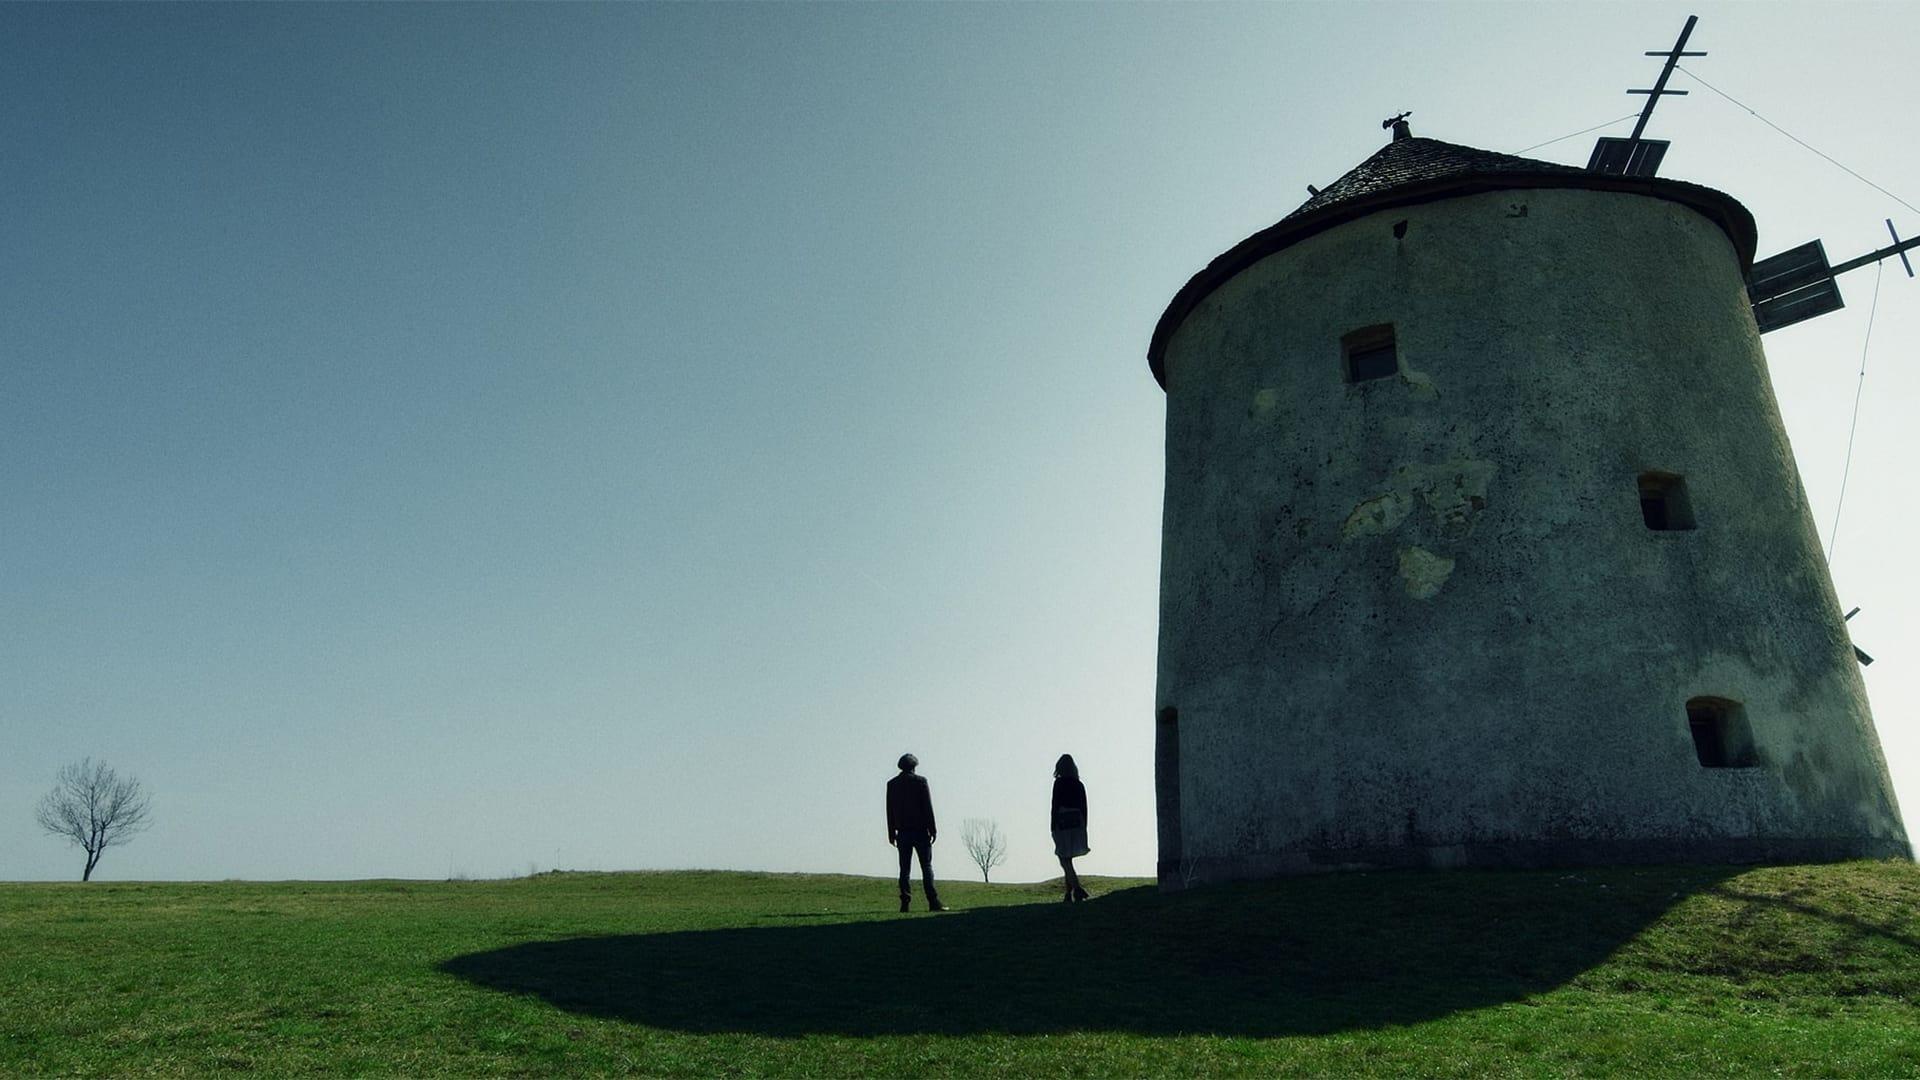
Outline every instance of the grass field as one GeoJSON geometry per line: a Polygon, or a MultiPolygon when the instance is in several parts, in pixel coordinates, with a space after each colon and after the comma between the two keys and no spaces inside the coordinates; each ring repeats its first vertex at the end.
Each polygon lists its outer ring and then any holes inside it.
{"type": "Polygon", "coordinates": [[[890,882],[869,878],[700,872],[544,875],[511,881],[0,885],[0,1073],[205,1073],[248,1068],[276,1073],[1037,1074],[1417,1073],[1425,1075],[1590,1073],[1920,1075],[1920,870],[1905,864],[1858,863],[1824,867],[1624,869],[1566,872],[1338,875],[1161,895],[1144,882],[1093,881],[1094,902],[1062,906],[1048,886],[945,886],[953,914],[893,914],[890,882]]]}

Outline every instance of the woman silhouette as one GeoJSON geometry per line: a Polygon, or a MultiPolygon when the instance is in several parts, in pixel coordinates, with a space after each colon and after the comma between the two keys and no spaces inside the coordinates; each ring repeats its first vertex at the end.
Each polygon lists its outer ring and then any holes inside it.
{"type": "Polygon", "coordinates": [[[1088,898],[1073,865],[1074,858],[1088,853],[1087,832],[1087,796],[1075,763],[1070,754],[1062,754],[1055,765],[1051,810],[1051,827],[1056,853],[1063,869],[1065,893],[1062,902],[1077,902],[1088,898]]]}

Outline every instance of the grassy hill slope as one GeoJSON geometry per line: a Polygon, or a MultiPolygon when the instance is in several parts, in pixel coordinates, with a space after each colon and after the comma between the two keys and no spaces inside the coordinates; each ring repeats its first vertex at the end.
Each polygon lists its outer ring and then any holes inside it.
{"type": "Polygon", "coordinates": [[[0,885],[0,1072],[556,1072],[895,1074],[1548,1073],[1920,1074],[1920,871],[1908,864],[1857,863],[1821,867],[1612,869],[1563,872],[1335,875],[1162,895],[1142,882],[1094,881],[1094,902],[1062,906],[1049,886],[946,886],[954,914],[893,914],[891,882],[871,878],[723,873],[556,874],[501,882],[425,882],[0,885]]]}

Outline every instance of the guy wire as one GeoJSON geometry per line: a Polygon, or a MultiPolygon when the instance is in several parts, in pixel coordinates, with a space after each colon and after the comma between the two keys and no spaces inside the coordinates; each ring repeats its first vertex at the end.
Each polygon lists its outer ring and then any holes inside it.
{"type": "Polygon", "coordinates": [[[1843,467],[1843,475],[1827,552],[1827,564],[1831,566],[1846,490],[1865,376],[1868,351],[1875,316],[1877,312],[1877,301],[1883,264],[1876,261],[1875,284],[1861,357],[1861,363],[1843,467]]]}
{"type": "Polygon", "coordinates": [[[1916,213],[1920,213],[1920,209],[1872,181],[1769,120],[1749,106],[1707,82],[1683,66],[1676,64],[1676,68],[1707,89],[1744,110],[1780,134],[1839,168],[1845,172],[1916,213]]]}
{"type": "Polygon", "coordinates": [[[1639,113],[1636,111],[1603,123],[1586,128],[1514,151],[1513,154],[1521,154],[1584,134],[1602,129],[1636,117],[1639,113]]]}

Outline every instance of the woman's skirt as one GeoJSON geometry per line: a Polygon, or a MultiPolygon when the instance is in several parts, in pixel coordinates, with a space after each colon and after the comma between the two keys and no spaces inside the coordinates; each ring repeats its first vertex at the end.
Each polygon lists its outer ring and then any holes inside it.
{"type": "Polygon", "coordinates": [[[1062,858],[1078,857],[1087,854],[1090,849],[1087,842],[1087,831],[1085,827],[1056,830],[1052,832],[1056,856],[1062,858]]]}

